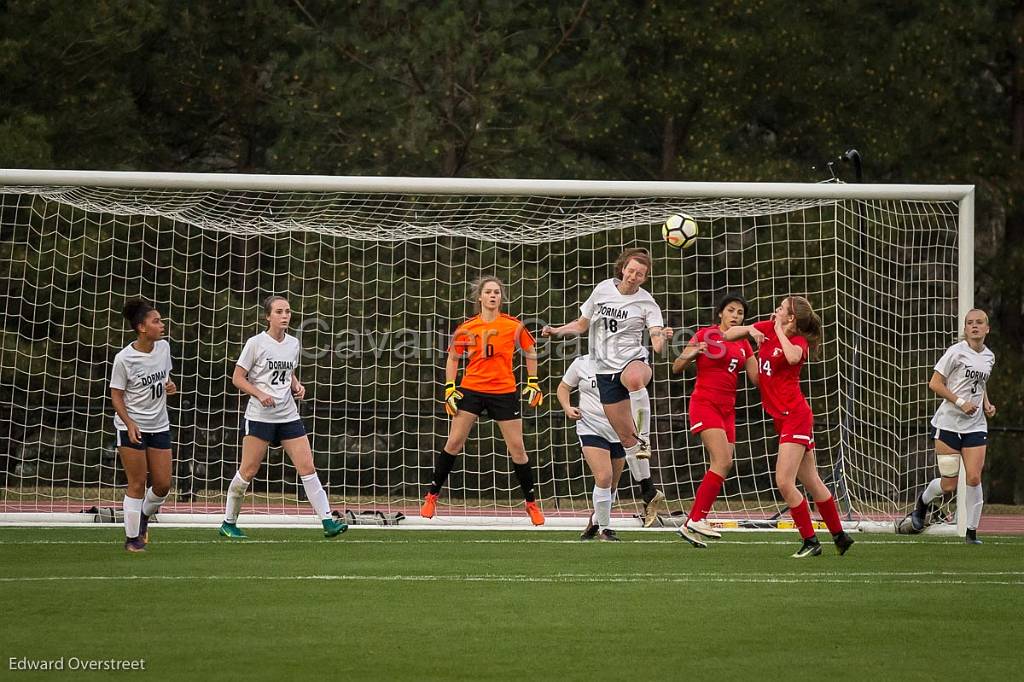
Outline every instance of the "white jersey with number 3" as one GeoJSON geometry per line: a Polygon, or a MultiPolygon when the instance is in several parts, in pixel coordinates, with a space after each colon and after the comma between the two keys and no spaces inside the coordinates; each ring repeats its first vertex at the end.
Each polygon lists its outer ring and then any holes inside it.
{"type": "Polygon", "coordinates": [[[957,433],[967,433],[987,431],[987,420],[982,406],[987,383],[995,363],[994,353],[986,346],[979,352],[974,351],[966,341],[962,341],[949,348],[933,369],[945,377],[947,387],[956,396],[974,404],[979,408],[972,415],[968,415],[953,403],[944,399],[930,422],[936,428],[957,433]]]}
{"type": "MultiPolygon", "coordinates": [[[[110,387],[124,391],[124,401],[128,415],[143,433],[158,433],[169,430],[170,425],[166,404],[165,385],[172,369],[169,343],[162,339],[155,342],[152,351],[147,353],[136,350],[133,344],[129,344],[114,357],[110,387]]],[[[115,412],[113,422],[116,429],[123,431],[128,427],[115,412]]]]}
{"type": "Polygon", "coordinates": [[[265,331],[248,339],[236,364],[246,370],[248,381],[261,391],[271,396],[275,402],[273,407],[265,407],[254,397],[250,397],[245,413],[245,418],[249,420],[270,423],[284,423],[299,420],[299,413],[291,391],[292,377],[298,365],[301,348],[297,337],[286,334],[282,341],[278,342],[265,331]]]}
{"type": "Polygon", "coordinates": [[[648,352],[643,343],[643,330],[664,326],[663,316],[659,306],[648,292],[641,288],[634,294],[623,294],[617,289],[618,279],[608,279],[598,284],[594,291],[581,307],[581,316],[590,320],[589,341],[589,353],[596,374],[614,374],[620,371],[632,360],[646,360],[648,352]]]}
{"type": "Polygon", "coordinates": [[[619,437],[607,418],[600,400],[595,373],[589,355],[583,355],[575,359],[570,365],[561,381],[572,388],[578,388],[580,393],[579,408],[582,414],[581,419],[576,422],[576,430],[579,435],[594,435],[602,437],[611,443],[620,443],[619,437]]]}

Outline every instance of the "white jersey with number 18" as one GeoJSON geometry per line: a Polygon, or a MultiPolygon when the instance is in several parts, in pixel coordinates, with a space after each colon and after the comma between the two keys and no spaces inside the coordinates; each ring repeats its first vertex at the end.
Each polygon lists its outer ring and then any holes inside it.
{"type": "Polygon", "coordinates": [[[646,360],[648,352],[643,343],[643,330],[664,326],[663,316],[659,306],[648,292],[641,288],[634,294],[623,294],[617,289],[618,279],[608,279],[598,284],[594,291],[581,307],[581,316],[590,320],[588,348],[596,374],[614,374],[620,371],[632,360],[646,360]]]}

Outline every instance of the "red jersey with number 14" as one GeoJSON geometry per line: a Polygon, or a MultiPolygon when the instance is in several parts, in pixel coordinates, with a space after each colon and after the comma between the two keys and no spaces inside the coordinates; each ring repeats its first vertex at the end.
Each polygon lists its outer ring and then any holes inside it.
{"type": "Polygon", "coordinates": [[[808,343],[803,336],[796,335],[788,338],[790,342],[801,349],[801,360],[795,364],[789,364],[775,330],[774,321],[769,320],[755,323],[753,327],[764,334],[765,338],[758,350],[758,368],[760,379],[759,383],[763,406],[770,416],[778,418],[801,410],[811,410],[800,388],[800,371],[808,356],[808,343]]]}
{"type": "Polygon", "coordinates": [[[699,354],[696,360],[697,374],[696,384],[692,396],[712,399],[718,402],[729,401],[735,405],[738,375],[745,370],[747,359],[753,356],[753,350],[746,338],[738,341],[725,341],[723,332],[716,324],[699,330],[690,342],[696,344],[705,341],[708,345],[707,352],[699,354]]]}

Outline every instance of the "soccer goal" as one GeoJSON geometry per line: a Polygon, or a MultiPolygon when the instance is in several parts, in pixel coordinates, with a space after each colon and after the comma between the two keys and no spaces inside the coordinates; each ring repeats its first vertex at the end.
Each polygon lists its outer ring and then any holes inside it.
{"type": "MultiPolygon", "coordinates": [[[[714,302],[726,292],[739,292],[751,302],[750,319],[765,318],[788,292],[807,295],[825,323],[822,356],[806,369],[804,387],[815,413],[819,465],[849,524],[881,523],[890,530],[912,505],[914,492],[935,474],[928,422],[938,402],[926,387],[934,363],[956,338],[973,293],[973,186],[618,182],[278,176],[0,170],[0,264],[3,317],[0,373],[0,521],[91,521],[95,511],[119,507],[125,481],[115,453],[108,385],[112,357],[131,340],[119,313],[126,297],[153,299],[168,323],[179,395],[170,400],[176,462],[174,488],[161,516],[168,520],[216,522],[240,453],[239,423],[245,404],[229,377],[245,339],[261,330],[260,299],[271,293],[287,296],[294,312],[292,330],[305,349],[299,374],[309,391],[300,408],[332,507],[368,517],[406,515],[403,524],[419,523],[418,507],[449,424],[439,400],[447,342],[456,325],[472,313],[467,283],[482,273],[495,274],[507,284],[505,311],[524,320],[530,330],[574,320],[594,284],[612,275],[611,265],[624,246],[648,247],[656,261],[648,287],[678,332],[668,355],[655,359],[652,389],[655,482],[669,498],[666,524],[689,506],[707,464],[699,439],[688,432],[686,404],[694,376],[672,377],[669,365],[693,330],[712,323],[714,302]],[[671,249],[659,236],[664,219],[677,212],[694,216],[701,231],[693,249],[671,249]]],[[[572,428],[553,398],[559,377],[587,340],[540,340],[542,383],[548,398],[540,410],[524,409],[524,429],[549,527],[582,525],[592,486],[572,428]]],[[[480,421],[439,502],[433,527],[528,525],[509,459],[493,421],[480,421]]],[[[789,518],[771,479],[776,442],[753,387],[739,394],[736,463],[710,518],[724,527],[765,527],[789,518]]],[[[313,522],[295,470],[273,449],[242,508],[251,519],[313,522]]],[[[625,474],[616,505],[619,528],[638,527],[639,493],[625,474]]]]}

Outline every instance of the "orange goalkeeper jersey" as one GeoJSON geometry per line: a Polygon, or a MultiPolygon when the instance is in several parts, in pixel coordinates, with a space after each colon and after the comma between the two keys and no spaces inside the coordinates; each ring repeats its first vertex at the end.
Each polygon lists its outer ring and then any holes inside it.
{"type": "Polygon", "coordinates": [[[486,322],[478,315],[467,320],[456,329],[449,350],[467,359],[467,364],[460,384],[461,388],[488,394],[506,394],[516,391],[517,384],[513,368],[513,359],[518,347],[527,352],[534,348],[535,340],[519,319],[501,313],[494,321],[486,322]]]}

